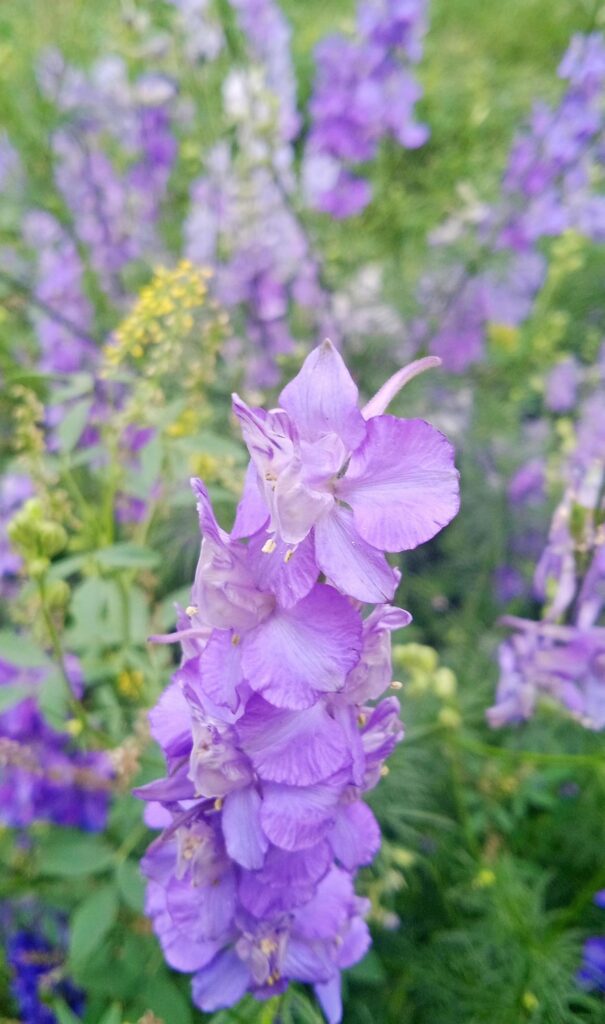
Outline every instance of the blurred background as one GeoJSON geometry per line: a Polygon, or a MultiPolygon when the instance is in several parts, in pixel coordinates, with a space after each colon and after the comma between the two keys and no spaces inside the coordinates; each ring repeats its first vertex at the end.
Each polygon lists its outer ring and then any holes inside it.
{"type": "Polygon", "coordinates": [[[463,502],[458,519],[430,543],[392,559],[403,575],[395,603],[411,611],[414,623],[394,636],[393,662],[407,734],[370,801],[384,834],[381,852],[359,875],[357,890],[371,900],[372,950],[343,979],[346,1024],[568,1024],[605,1022],[605,756],[605,413],[605,5],[587,0],[359,0],[140,0],[133,2],[6,0],[0,7],[0,757],[0,1021],[51,1024],[192,1024],[196,1021],[318,1024],[321,1011],[301,985],[288,996],[205,1015],[192,1004],[189,977],[168,968],[145,912],[139,862],[153,834],[131,789],[163,774],[162,754],[149,736],[147,717],[175,667],[168,648],[149,646],[146,637],[175,627],[175,604],[188,605],[200,534],[187,480],[194,473],[206,481],[222,526],[232,524],[248,458],[230,411],[230,392],[269,408],[310,349],[326,336],[335,341],[366,399],[401,365],[431,353],[443,364],[411,382],[392,404],[395,415],[428,419],[455,443],[463,502]]]}

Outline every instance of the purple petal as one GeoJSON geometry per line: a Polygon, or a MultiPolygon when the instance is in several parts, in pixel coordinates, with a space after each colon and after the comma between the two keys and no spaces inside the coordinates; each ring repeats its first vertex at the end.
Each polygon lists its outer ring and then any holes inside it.
{"type": "Polygon", "coordinates": [[[309,354],[297,376],[284,388],[279,397],[280,404],[287,412],[302,438],[312,441],[328,433],[336,433],[351,451],[360,445],[365,435],[365,424],[358,407],[358,390],[342,358],[330,341],[326,340],[309,354]]]}
{"type": "Polygon", "coordinates": [[[326,873],[332,862],[332,851],[327,841],[310,848],[294,852],[281,850],[274,846],[270,847],[262,870],[255,872],[241,872],[238,894],[242,904],[250,913],[259,918],[290,911],[311,899],[316,885],[326,873]]]}
{"type": "Polygon", "coordinates": [[[239,703],[238,686],[242,683],[241,654],[239,646],[233,643],[233,632],[226,630],[214,630],[198,662],[200,675],[199,684],[203,692],[216,706],[225,706],[232,712],[237,710],[239,703]]]}
{"type": "Polygon", "coordinates": [[[334,826],[329,835],[329,839],[335,856],[346,869],[351,870],[370,863],[380,848],[380,829],[372,812],[368,806],[360,801],[339,807],[334,826]]]}
{"type": "Polygon", "coordinates": [[[277,537],[273,538],[274,549],[270,551],[262,551],[269,537],[265,530],[250,539],[248,547],[248,565],[258,588],[274,594],[280,607],[285,608],[291,607],[308,594],[317,580],[318,572],[312,535],[310,534],[294,548],[277,537]]]}
{"type": "Polygon", "coordinates": [[[254,463],[250,460],[245,475],[242,496],[237,508],[234,526],[231,532],[232,539],[237,539],[249,537],[258,532],[267,522],[269,518],[269,511],[265,502],[259,486],[257,469],[254,463]]]}
{"type": "Polygon", "coordinates": [[[232,791],[225,799],[222,817],[222,827],[227,851],[230,857],[243,867],[252,870],[261,868],[269,844],[260,826],[260,816],[261,798],[254,787],[250,786],[232,791]]]}
{"type": "Polygon", "coordinates": [[[159,939],[167,962],[175,970],[189,973],[200,969],[207,965],[219,951],[220,946],[216,941],[194,942],[189,935],[180,931],[174,924],[166,909],[166,896],[164,886],[152,881],[147,886],[145,905],[145,913],[152,918],[155,931],[159,939]]]}
{"type": "Polygon", "coordinates": [[[233,950],[226,950],[220,954],[206,967],[194,975],[192,983],[192,995],[195,1005],[205,1012],[211,1012],[232,1006],[242,998],[248,987],[251,979],[248,967],[239,958],[233,950]]]}
{"type": "Polygon", "coordinates": [[[175,682],[166,689],[153,709],[149,712],[150,730],[152,736],[161,747],[168,757],[187,756],[191,748],[191,718],[189,706],[179,684],[175,682]]]}
{"type": "Polygon", "coordinates": [[[411,549],[430,539],[456,515],[459,507],[458,473],[455,468],[453,447],[441,433],[423,420],[400,420],[390,416],[380,416],[368,421],[366,442],[352,455],[346,476],[340,481],[338,495],[352,507],[355,523],[362,537],[370,544],[382,550],[397,551],[411,549]]]}
{"type": "Polygon", "coordinates": [[[380,603],[392,599],[397,585],[397,576],[386,560],[384,554],[365,542],[356,529],[351,509],[336,505],[330,512],[322,517],[315,526],[315,544],[317,563],[326,576],[340,591],[361,601],[380,603]]]}
{"type": "Polygon", "coordinates": [[[335,820],[335,809],[338,797],[338,788],[326,784],[300,788],[270,783],[264,786],[264,796],[261,811],[261,824],[265,833],[272,843],[280,848],[291,851],[304,849],[317,844],[323,839],[335,820]]]}
{"type": "Polygon", "coordinates": [[[333,978],[326,982],[321,982],[314,985],[314,991],[327,1020],[328,1024],[339,1024],[342,1020],[342,1008],[341,985],[340,974],[336,974],[333,978]]]}
{"type": "Polygon", "coordinates": [[[282,973],[287,977],[302,982],[314,983],[320,981],[327,981],[336,973],[336,968],[325,945],[317,943],[312,945],[301,939],[290,937],[286,949],[282,964],[282,973]]]}
{"type": "Polygon", "coordinates": [[[345,735],[320,702],[308,710],[291,711],[275,708],[257,695],[247,705],[245,714],[237,726],[241,748],[250,758],[254,768],[262,779],[299,786],[304,786],[326,779],[344,765],[349,759],[345,735]]]}
{"type": "Polygon", "coordinates": [[[193,886],[187,881],[183,881],[173,878],[167,887],[167,909],[176,927],[180,930],[189,934],[194,942],[219,939],[227,933],[232,924],[236,897],[234,876],[232,871],[228,871],[203,886],[193,886]]]}
{"type": "Polygon", "coordinates": [[[355,897],[352,879],[348,873],[334,866],[331,871],[322,879],[317,888],[314,898],[295,912],[293,928],[296,934],[308,941],[329,940],[341,933],[347,924],[349,916],[355,905],[355,897]]]}
{"type": "Polygon", "coordinates": [[[364,957],[371,943],[371,937],[366,923],[360,917],[356,917],[351,920],[350,926],[339,952],[338,959],[339,966],[344,969],[352,966],[364,957]]]}
{"type": "Polygon", "coordinates": [[[243,639],[243,662],[244,673],[251,686],[277,707],[299,710],[309,707],[315,702],[317,693],[334,692],[342,688],[347,674],[357,662],[361,648],[361,619],[349,602],[332,588],[325,585],[316,585],[308,596],[291,609],[277,611],[243,639]]]}

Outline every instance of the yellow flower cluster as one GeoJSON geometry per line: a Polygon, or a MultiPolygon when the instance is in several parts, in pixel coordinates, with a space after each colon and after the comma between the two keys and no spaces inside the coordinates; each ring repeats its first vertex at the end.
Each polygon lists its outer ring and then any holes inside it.
{"type": "Polygon", "coordinates": [[[214,378],[216,359],[221,344],[225,338],[229,323],[227,315],[212,296],[210,289],[211,269],[198,267],[184,259],[174,269],[158,268],[149,284],[143,288],[131,312],[115,331],[110,343],[105,347],[103,376],[110,379],[121,377],[124,371],[134,370],[136,374],[133,402],[149,416],[165,407],[167,402],[185,398],[177,409],[170,430],[177,437],[194,431],[199,422],[200,394],[214,378]],[[195,395],[197,410],[193,411],[186,400],[195,395]]]}

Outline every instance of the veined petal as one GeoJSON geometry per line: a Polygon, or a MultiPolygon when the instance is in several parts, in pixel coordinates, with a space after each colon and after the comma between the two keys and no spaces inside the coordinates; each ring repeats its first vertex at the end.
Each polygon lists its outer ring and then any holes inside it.
{"type": "Polygon", "coordinates": [[[349,759],[345,734],[320,702],[304,711],[289,711],[276,708],[267,703],[262,697],[256,696],[249,701],[244,716],[237,725],[241,748],[249,756],[254,768],[262,779],[299,786],[305,786],[327,778],[344,765],[349,759]]]}
{"type": "Polygon", "coordinates": [[[400,420],[390,416],[379,416],[368,421],[366,440],[352,456],[345,476],[339,481],[338,496],[352,507],[356,528],[368,543],[381,550],[396,551],[411,549],[430,539],[453,519],[459,508],[458,472],[455,468],[453,448],[442,434],[423,420],[400,420]]]}
{"type": "Polygon", "coordinates": [[[331,587],[317,584],[309,595],[292,608],[285,610],[277,609],[274,614],[244,638],[242,660],[245,677],[253,688],[277,707],[299,710],[310,707],[320,692],[334,692],[342,688],[347,674],[359,658],[361,647],[361,621],[358,614],[344,597],[331,587]]]}
{"type": "Polygon", "coordinates": [[[251,980],[249,969],[233,950],[226,950],[221,953],[206,967],[194,975],[192,983],[192,994],[194,1003],[202,1010],[210,1013],[220,1009],[230,1007],[240,1000],[246,992],[251,980]]]}
{"type": "Polygon", "coordinates": [[[274,488],[272,499],[272,525],[281,539],[290,544],[298,544],[305,538],[318,519],[334,505],[335,499],[331,490],[322,489],[322,480],[309,482],[305,478],[305,468],[299,456],[295,456],[280,473],[274,488]]]}
{"type": "Polygon", "coordinates": [[[328,837],[335,856],[346,869],[351,871],[360,866],[370,864],[380,847],[380,829],[371,809],[361,801],[339,806],[334,825],[328,837]]]}
{"type": "Polygon", "coordinates": [[[233,643],[233,632],[229,630],[214,630],[198,661],[199,671],[199,684],[203,693],[217,706],[225,706],[232,712],[237,710],[239,703],[238,687],[243,681],[241,666],[241,653],[238,645],[233,643]]]}
{"type": "Polygon", "coordinates": [[[167,757],[179,757],[188,756],[191,748],[191,715],[189,706],[180,686],[177,682],[173,682],[162,694],[156,705],[149,713],[151,735],[162,748],[167,757]]]}
{"type": "Polygon", "coordinates": [[[266,835],[274,845],[286,850],[301,850],[318,844],[330,829],[334,821],[339,789],[326,783],[304,788],[300,788],[273,783],[269,783],[264,786],[263,804],[261,810],[261,824],[266,835]]]}
{"type": "Polygon", "coordinates": [[[428,356],[415,361],[402,368],[389,378],[362,410],[363,417],[367,420],[384,413],[390,403],[400,390],[413,378],[427,370],[441,365],[442,360],[436,356],[428,356]]]}
{"type": "Polygon", "coordinates": [[[306,440],[314,440],[328,433],[336,433],[350,450],[356,449],[363,440],[365,433],[365,424],[358,407],[358,390],[342,358],[330,341],[326,340],[309,354],[297,376],[284,388],[279,397],[280,404],[287,412],[302,438],[306,440]]]}
{"type": "Polygon", "coordinates": [[[230,869],[205,886],[193,886],[187,881],[172,879],[166,891],[167,909],[176,927],[190,935],[194,942],[217,939],[223,936],[231,926],[235,907],[236,895],[234,874],[230,869]]]}
{"type": "Polygon", "coordinates": [[[232,539],[239,539],[249,537],[258,532],[268,522],[270,513],[259,485],[258,472],[254,462],[250,461],[245,474],[242,497],[237,507],[235,520],[231,535],[232,539]]]}
{"type": "Polygon", "coordinates": [[[316,523],[314,532],[317,563],[324,574],[340,591],[361,601],[380,603],[392,599],[397,585],[397,576],[386,560],[384,554],[363,540],[356,528],[351,510],[341,505],[336,505],[316,523]]]}
{"type": "Polygon", "coordinates": [[[314,989],[316,996],[326,1018],[328,1024],[341,1024],[342,1016],[341,980],[339,972],[328,981],[315,984],[314,989]]]}
{"type": "Polygon", "coordinates": [[[287,608],[291,607],[307,595],[317,580],[318,572],[312,535],[310,533],[300,544],[292,547],[278,537],[270,538],[264,530],[251,537],[248,547],[248,565],[259,589],[273,593],[280,607],[287,608]],[[270,550],[266,550],[268,540],[270,550]]]}
{"type": "Polygon", "coordinates": [[[287,977],[302,982],[328,981],[337,971],[325,943],[310,943],[294,937],[290,937],[287,944],[282,964],[282,973],[287,977]]]}
{"type": "Polygon", "coordinates": [[[253,786],[235,790],[226,796],[223,807],[222,826],[227,852],[238,864],[250,870],[256,870],[262,867],[269,844],[260,826],[260,816],[261,798],[253,786]]]}

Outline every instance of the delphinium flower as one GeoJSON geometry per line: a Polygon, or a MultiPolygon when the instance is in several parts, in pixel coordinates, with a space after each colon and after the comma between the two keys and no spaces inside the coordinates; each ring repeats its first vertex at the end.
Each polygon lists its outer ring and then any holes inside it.
{"type": "Polygon", "coordinates": [[[92,367],[96,359],[95,347],[90,337],[93,314],[92,307],[84,289],[84,269],[76,245],[62,226],[51,214],[36,210],[26,214],[23,223],[23,238],[31,250],[35,268],[34,294],[41,304],[35,316],[36,335],[40,348],[39,368],[42,372],[69,374],[92,367]],[[44,313],[45,306],[58,315],[44,313]]]}
{"type": "Polygon", "coordinates": [[[61,999],[77,1017],[83,1016],[85,1005],[84,993],[65,975],[66,944],[65,929],[60,927],[58,938],[51,942],[40,929],[31,925],[12,931],[6,944],[7,963],[11,974],[11,993],[17,1007],[22,1024],[57,1024],[58,1019],[49,1004],[52,999],[61,999]]]}
{"type": "MultiPolygon", "coordinates": [[[[584,942],[582,963],[577,976],[581,986],[585,988],[599,991],[605,994],[605,935],[597,935],[589,938],[584,942]]],[[[605,909],[605,890],[597,893],[594,898],[595,904],[599,907],[605,909]]]]}
{"type": "Polygon", "coordinates": [[[502,181],[500,198],[490,206],[474,202],[431,236],[440,265],[419,286],[419,304],[425,306],[427,288],[432,290],[435,316],[423,324],[420,332],[431,351],[440,356],[451,372],[464,372],[468,366],[483,359],[489,325],[517,328],[528,317],[544,279],[546,266],[540,242],[573,231],[598,243],[605,241],[605,199],[602,194],[605,117],[602,86],[605,81],[605,41],[600,33],[574,36],[559,68],[559,76],[566,84],[566,90],[556,107],[537,102],[527,124],[514,139],[502,181]],[[478,273],[468,268],[480,262],[485,268],[478,273]]]}
{"type": "Polygon", "coordinates": [[[168,179],[176,154],[176,145],[171,132],[168,106],[174,94],[174,84],[160,76],[142,76],[131,84],[125,64],[119,57],[102,58],[87,75],[78,69],[67,66],[55,51],[45,53],[40,65],[39,79],[46,96],[56,104],[62,116],[62,122],[53,135],[56,184],[72,215],[76,235],[86,248],[91,263],[107,293],[115,299],[122,295],[120,273],[129,262],[138,259],[153,260],[163,251],[157,229],[157,222],[168,179]],[[109,154],[117,145],[127,166],[121,169],[109,154]]]}
{"type": "MultiPolygon", "coordinates": [[[[0,714],[0,819],[3,824],[15,828],[23,828],[35,821],[47,821],[95,832],[105,827],[112,784],[112,766],[109,757],[103,751],[87,752],[76,749],[70,733],[51,727],[42,715],[38,701],[41,689],[50,673],[49,666],[27,669],[2,660],[0,664],[0,688],[14,688],[17,692],[15,702],[0,714]]],[[[79,661],[73,656],[67,655],[65,665],[74,696],[82,696],[83,683],[79,661]]]]}
{"type": "Polygon", "coordinates": [[[236,395],[233,402],[251,458],[245,491],[231,535],[217,524],[205,486],[193,480],[203,540],[189,607],[179,615],[178,632],[155,640],[182,642],[182,664],[151,715],[152,733],[166,755],[168,776],[137,791],[148,801],[147,822],[163,830],[142,861],[148,880],[146,908],[170,966],[193,975],[193,999],[207,1012],[233,1004],[248,990],[260,998],[283,992],[290,981],[311,983],[330,1023],[341,1021],[340,971],[362,958],[371,940],[364,919],[368,904],[354,895],[355,870],[371,861],[380,844],[380,828],[361,796],[379,782],[385,760],[403,735],[397,698],[384,695],[391,683],[390,632],[408,625],[411,615],[390,605],[398,578],[383,553],[414,547],[433,536],[457,514],[458,490],[451,446],[440,433],[422,420],[399,420],[383,412],[399,388],[434,360],[401,369],[361,411],[356,387],[335,347],[327,341],[309,355],[297,377],[282,391],[278,410],[249,409],[236,395]]]}
{"type": "Polygon", "coordinates": [[[217,58],[224,46],[224,33],[218,18],[214,16],[211,7],[211,0],[170,0],[178,12],[178,20],[184,54],[192,62],[206,60],[211,61],[217,58]]]}
{"type": "Polygon", "coordinates": [[[320,283],[318,264],[306,232],[293,207],[292,147],[282,134],[276,118],[275,100],[260,66],[231,72],[224,84],[224,104],[226,117],[235,130],[236,142],[235,150],[220,142],[208,155],[205,174],[192,185],[190,210],[185,226],[185,254],[195,263],[215,266],[218,298],[229,309],[240,309],[244,323],[245,367],[249,382],[265,387],[277,382],[276,356],[294,351],[294,339],[289,321],[293,306],[305,311],[312,327],[325,326],[330,304],[320,283]]]}
{"type": "Polygon", "coordinates": [[[405,148],[416,148],[426,141],[429,130],[415,120],[414,109],[422,91],[411,71],[422,55],[422,41],[426,26],[426,0],[362,0],[357,7],[356,33],[352,39],[337,35],[324,39],[316,48],[317,78],[310,104],[311,126],[304,154],[303,177],[306,197],[311,206],[339,218],[357,214],[370,202],[372,191],[368,181],[351,170],[359,164],[374,158],[381,140],[389,136],[405,148]]]}
{"type": "Polygon", "coordinates": [[[587,728],[599,730],[605,727],[605,625],[601,623],[605,602],[605,533],[603,527],[605,468],[605,428],[602,414],[603,394],[599,389],[584,402],[576,430],[576,443],[564,466],[565,493],[554,513],[547,545],[537,564],[534,580],[535,595],[544,603],[541,621],[510,617],[502,621],[515,631],[500,647],[500,674],[495,706],[488,711],[488,720],[495,726],[530,718],[540,696],[548,697],[564,707],[587,728]]]}

